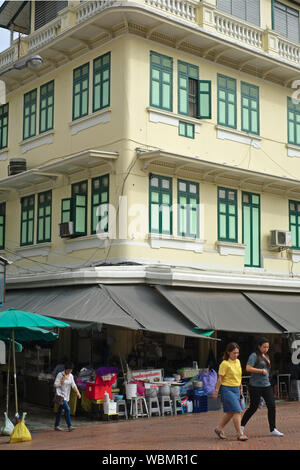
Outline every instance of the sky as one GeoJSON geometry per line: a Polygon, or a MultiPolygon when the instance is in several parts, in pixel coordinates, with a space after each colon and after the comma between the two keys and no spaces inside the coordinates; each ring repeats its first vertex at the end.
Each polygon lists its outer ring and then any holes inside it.
{"type": "MultiPolygon", "coordinates": [[[[0,29],[0,52],[1,52],[6,49],[10,46],[10,33],[8,30],[1,28],[0,29]]],[[[4,0],[0,0],[0,7],[4,2],[4,0]]]]}

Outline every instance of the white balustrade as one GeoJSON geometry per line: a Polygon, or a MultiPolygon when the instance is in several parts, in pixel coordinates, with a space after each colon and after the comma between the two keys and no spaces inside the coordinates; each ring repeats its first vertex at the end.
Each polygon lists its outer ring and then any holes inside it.
{"type": "Polygon", "coordinates": [[[259,48],[262,48],[262,31],[259,29],[247,24],[240,22],[239,21],[221,14],[216,11],[214,15],[215,21],[215,27],[217,32],[236,40],[245,44],[259,48]]]}
{"type": "Polygon", "coordinates": [[[31,51],[40,47],[52,40],[56,38],[58,29],[61,25],[61,21],[62,20],[58,19],[53,22],[50,23],[36,32],[29,36],[29,51],[31,51]]]}
{"type": "Polygon", "coordinates": [[[116,3],[116,0],[94,0],[96,1],[83,2],[80,6],[77,11],[77,19],[78,23],[80,23],[86,20],[96,14],[100,11],[111,6],[115,3],[116,3]]]}
{"type": "Polygon", "coordinates": [[[300,46],[291,43],[286,40],[282,39],[278,39],[278,53],[281,58],[298,63],[299,65],[300,59],[300,46]]]}
{"type": "Polygon", "coordinates": [[[14,63],[18,58],[18,46],[19,45],[15,44],[14,45],[5,51],[0,55],[0,69],[7,67],[14,63]]]}
{"type": "Polygon", "coordinates": [[[190,21],[195,22],[195,8],[200,4],[200,0],[189,1],[187,0],[145,0],[145,4],[153,7],[158,8],[174,15],[190,21]]]}

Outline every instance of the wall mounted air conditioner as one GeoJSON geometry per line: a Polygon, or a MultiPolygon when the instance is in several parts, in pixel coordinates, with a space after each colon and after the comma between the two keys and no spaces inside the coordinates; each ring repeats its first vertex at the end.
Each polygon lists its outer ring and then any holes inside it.
{"type": "Polygon", "coordinates": [[[271,247],[277,248],[283,247],[287,248],[292,246],[292,238],[291,233],[290,231],[272,230],[271,231],[271,247]]]}
{"type": "Polygon", "coordinates": [[[59,235],[61,238],[68,237],[74,235],[73,223],[72,221],[68,221],[68,222],[59,223],[59,235]]]}

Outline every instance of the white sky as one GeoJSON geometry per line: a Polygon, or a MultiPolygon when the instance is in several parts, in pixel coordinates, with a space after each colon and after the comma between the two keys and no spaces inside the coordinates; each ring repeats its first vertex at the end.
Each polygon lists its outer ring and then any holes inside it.
{"type": "MultiPolygon", "coordinates": [[[[1,28],[0,29],[0,52],[1,52],[9,47],[10,43],[10,33],[8,30],[1,28]]],[[[0,7],[4,2],[4,0],[0,0],[0,7]]]]}

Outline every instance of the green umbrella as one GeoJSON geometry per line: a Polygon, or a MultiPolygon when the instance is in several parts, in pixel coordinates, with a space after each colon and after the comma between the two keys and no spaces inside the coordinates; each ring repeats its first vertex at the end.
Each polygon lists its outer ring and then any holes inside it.
{"type": "MultiPolygon", "coordinates": [[[[23,342],[38,341],[43,341],[50,342],[55,340],[58,338],[58,334],[54,332],[40,328],[37,327],[15,328],[15,341],[23,342]]],[[[0,340],[10,340],[11,329],[7,328],[0,328],[0,340]]]]}
{"type": "MultiPolygon", "coordinates": [[[[15,335],[17,335],[19,330],[30,328],[43,328],[66,327],[71,326],[66,323],[52,318],[34,313],[27,312],[15,309],[10,308],[5,310],[0,311],[0,329],[9,329],[11,333],[12,344],[16,343],[15,342],[15,335]]],[[[13,346],[13,359],[14,377],[15,393],[15,397],[16,415],[18,412],[17,386],[16,375],[15,349],[13,346]]]]}

